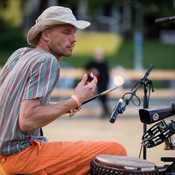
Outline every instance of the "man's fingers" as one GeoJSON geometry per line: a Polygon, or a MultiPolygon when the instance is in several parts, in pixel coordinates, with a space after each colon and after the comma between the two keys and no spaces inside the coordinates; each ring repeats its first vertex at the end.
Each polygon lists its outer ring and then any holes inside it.
{"type": "Polygon", "coordinates": [[[92,87],[93,90],[93,92],[95,88],[97,83],[97,78],[94,76],[93,80],[88,84],[88,86],[92,87]]]}
{"type": "Polygon", "coordinates": [[[76,114],[82,107],[80,105],[79,107],[72,109],[68,112],[65,114],[68,115],[68,119],[69,118],[76,114]]]}
{"type": "Polygon", "coordinates": [[[85,74],[82,79],[81,82],[84,86],[85,85],[87,80],[87,74],[85,74]]]}

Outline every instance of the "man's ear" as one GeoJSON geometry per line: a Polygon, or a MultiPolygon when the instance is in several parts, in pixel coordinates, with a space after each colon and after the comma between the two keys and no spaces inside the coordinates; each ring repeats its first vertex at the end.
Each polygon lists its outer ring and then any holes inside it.
{"type": "Polygon", "coordinates": [[[48,42],[49,40],[48,35],[48,31],[46,30],[41,32],[41,36],[44,40],[48,42]]]}

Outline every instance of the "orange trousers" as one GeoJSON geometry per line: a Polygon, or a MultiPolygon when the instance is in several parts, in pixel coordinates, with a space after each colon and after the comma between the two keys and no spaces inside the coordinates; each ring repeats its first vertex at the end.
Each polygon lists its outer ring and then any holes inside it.
{"type": "Polygon", "coordinates": [[[5,173],[9,175],[16,174],[20,174],[43,175],[87,175],[90,168],[90,161],[97,155],[107,154],[110,155],[121,155],[125,156],[126,152],[125,148],[117,142],[111,141],[73,141],[53,142],[49,142],[45,143],[45,142],[32,141],[30,146],[21,152],[13,155],[7,156],[1,156],[0,161],[3,169],[5,173]]]}

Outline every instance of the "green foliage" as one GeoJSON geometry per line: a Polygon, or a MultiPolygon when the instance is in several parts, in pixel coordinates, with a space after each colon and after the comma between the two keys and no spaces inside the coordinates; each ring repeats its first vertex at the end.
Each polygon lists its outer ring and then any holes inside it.
{"type": "Polygon", "coordinates": [[[20,47],[25,47],[23,46],[27,45],[26,40],[23,34],[24,33],[22,29],[18,28],[14,28],[12,27],[6,22],[1,19],[0,20],[0,24],[1,22],[0,29],[0,51],[5,51],[3,50],[12,51],[20,47]]]}
{"type": "Polygon", "coordinates": [[[0,0],[0,10],[2,8],[6,8],[8,6],[9,0],[0,0]]]}
{"type": "Polygon", "coordinates": [[[4,50],[0,50],[0,67],[4,67],[3,66],[6,62],[9,57],[12,53],[11,51],[4,50]]]}
{"type": "Polygon", "coordinates": [[[141,0],[137,0],[137,2],[139,2],[142,6],[144,10],[145,13],[153,13],[153,12],[158,14],[160,18],[161,17],[170,16],[174,14],[174,1],[172,0],[165,0],[167,1],[161,0],[147,0],[145,1],[141,0]]]}
{"type": "Polygon", "coordinates": [[[3,66],[8,58],[11,54],[12,52],[21,47],[23,47],[27,46],[26,39],[24,36],[24,31],[22,29],[18,28],[14,28],[12,27],[6,22],[1,19],[0,20],[0,24],[1,22],[0,29],[0,66],[3,66]]]}
{"type": "Polygon", "coordinates": [[[116,4],[116,8],[118,5],[119,7],[121,2],[120,1],[106,0],[89,0],[87,11],[88,16],[92,19],[95,20],[96,20],[98,16],[97,14],[101,14],[103,10],[107,10],[108,6],[115,6],[116,4]]]}

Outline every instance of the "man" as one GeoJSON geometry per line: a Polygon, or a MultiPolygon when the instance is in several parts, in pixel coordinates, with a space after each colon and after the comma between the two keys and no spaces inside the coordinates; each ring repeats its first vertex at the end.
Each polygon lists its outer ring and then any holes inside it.
{"type": "MultiPolygon", "coordinates": [[[[104,54],[104,50],[101,48],[96,48],[94,51],[93,59],[85,66],[87,70],[91,72],[96,76],[98,80],[97,85],[97,89],[98,93],[100,93],[106,90],[107,90],[107,88],[109,80],[109,76],[108,65],[106,61],[105,62],[104,54]]],[[[109,118],[110,112],[109,108],[107,103],[108,99],[107,95],[102,95],[104,96],[99,97],[99,99],[101,103],[102,109],[103,109],[102,112],[101,118],[109,118]]]]}
{"type": "Polygon", "coordinates": [[[58,80],[60,71],[59,62],[63,56],[67,57],[71,56],[77,39],[75,33],[77,28],[83,29],[89,26],[89,22],[76,20],[70,9],[58,6],[54,6],[45,10],[38,18],[35,25],[29,31],[27,37],[28,43],[36,47],[34,49],[28,48],[22,48],[14,52],[8,60],[3,69],[0,76],[0,153],[1,155],[0,160],[2,167],[7,174],[40,174],[44,175],[49,174],[63,175],[70,174],[86,174],[89,169],[89,163],[96,155],[105,154],[126,155],[126,151],[119,143],[111,141],[71,141],[47,142],[46,138],[42,136],[40,128],[50,123],[70,110],[70,117],[80,110],[81,103],[92,96],[97,81],[93,79],[90,84],[86,84],[86,74],[75,89],[74,94],[68,99],[62,102],[54,103],[49,102],[50,95],[58,80]]]}

